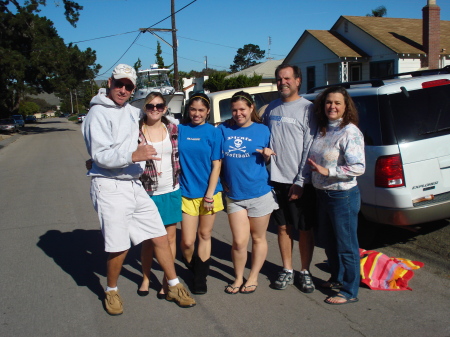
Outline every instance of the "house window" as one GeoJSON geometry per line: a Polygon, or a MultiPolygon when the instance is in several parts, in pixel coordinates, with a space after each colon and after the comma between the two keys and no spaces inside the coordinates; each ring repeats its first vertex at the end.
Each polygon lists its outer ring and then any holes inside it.
{"type": "Polygon", "coordinates": [[[310,66],[312,67],[307,67],[307,90],[309,90],[315,87],[315,66],[310,66]]]}
{"type": "Polygon", "coordinates": [[[390,61],[371,62],[370,65],[370,77],[371,79],[378,78],[394,74],[394,60],[388,60],[390,61]]]}
{"type": "Polygon", "coordinates": [[[361,70],[362,66],[361,63],[356,63],[358,64],[351,64],[350,67],[350,81],[361,81],[362,77],[361,76],[361,70]]]}

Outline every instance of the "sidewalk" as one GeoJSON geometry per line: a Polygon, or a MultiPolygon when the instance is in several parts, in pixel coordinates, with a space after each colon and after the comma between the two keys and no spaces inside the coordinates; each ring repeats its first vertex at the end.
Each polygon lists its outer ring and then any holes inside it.
{"type": "Polygon", "coordinates": [[[20,137],[20,133],[16,133],[13,135],[0,134],[0,149],[1,149],[5,147],[15,141],[20,137]]]}

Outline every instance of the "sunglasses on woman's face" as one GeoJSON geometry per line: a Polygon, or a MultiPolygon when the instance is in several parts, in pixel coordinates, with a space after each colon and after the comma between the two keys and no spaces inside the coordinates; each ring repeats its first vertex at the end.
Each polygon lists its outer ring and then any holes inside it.
{"type": "Polygon", "coordinates": [[[153,111],[155,107],[158,111],[163,111],[165,107],[165,104],[163,103],[159,103],[155,105],[153,104],[146,104],[145,108],[146,108],[147,111],[153,111]]]}
{"type": "Polygon", "coordinates": [[[125,86],[125,89],[130,92],[134,90],[135,86],[132,84],[126,84],[118,80],[114,80],[114,87],[120,89],[125,86]]]}

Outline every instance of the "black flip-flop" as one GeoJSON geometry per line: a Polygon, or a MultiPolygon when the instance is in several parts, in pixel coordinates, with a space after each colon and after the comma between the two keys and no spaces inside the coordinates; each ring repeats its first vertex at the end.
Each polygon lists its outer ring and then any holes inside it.
{"type": "Polygon", "coordinates": [[[339,294],[336,294],[338,295],[328,297],[328,298],[323,301],[326,303],[332,305],[340,305],[352,303],[358,302],[360,300],[357,298],[353,298],[349,299],[343,295],[339,294]],[[334,298],[338,298],[347,300],[345,302],[335,303],[327,301],[334,298]]]}
{"type": "Polygon", "coordinates": [[[249,286],[242,285],[239,291],[242,294],[250,294],[255,292],[257,288],[257,285],[247,285],[249,286]],[[250,288],[251,287],[255,287],[254,290],[249,291],[245,291],[246,288],[250,288]]]}
{"type": "Polygon", "coordinates": [[[242,287],[234,287],[230,284],[228,284],[225,288],[224,292],[231,295],[235,295],[235,294],[239,293],[239,289],[242,287]],[[238,291],[234,292],[235,289],[238,289],[238,291]],[[231,288],[231,290],[228,289],[231,288]]]}

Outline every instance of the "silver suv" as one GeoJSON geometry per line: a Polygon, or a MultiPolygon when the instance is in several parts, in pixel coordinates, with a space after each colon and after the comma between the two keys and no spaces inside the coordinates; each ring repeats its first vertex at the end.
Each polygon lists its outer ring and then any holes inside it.
{"type": "MultiPolygon", "coordinates": [[[[337,84],[346,88],[357,106],[360,120],[359,126],[365,137],[366,173],[358,178],[362,200],[361,213],[367,220],[386,224],[403,226],[450,218],[450,66],[442,69],[422,71],[394,75],[389,78],[359,82],[337,84]]],[[[312,101],[324,87],[311,89],[304,97],[312,101]]]]}

